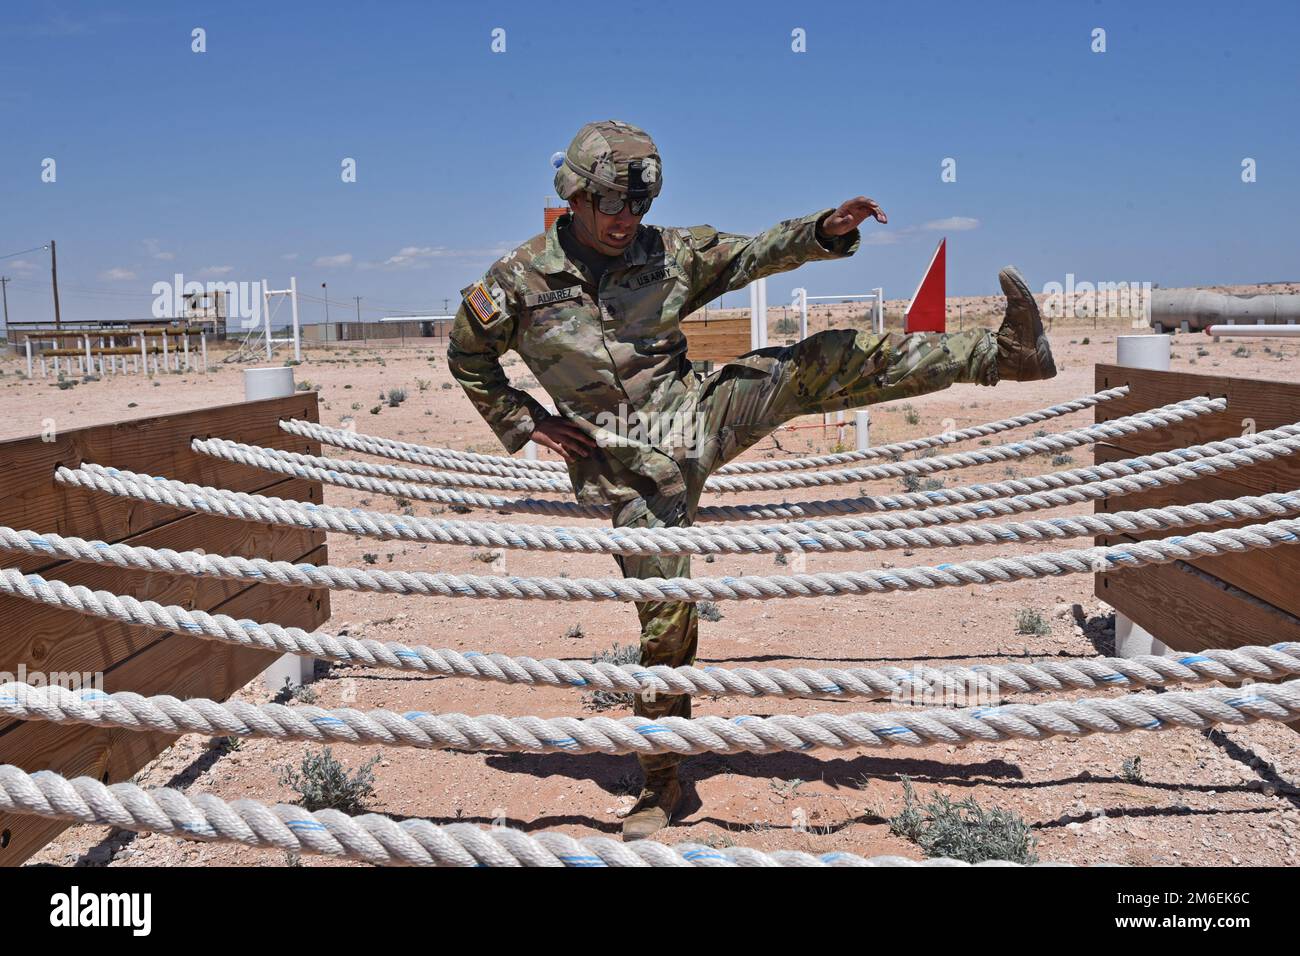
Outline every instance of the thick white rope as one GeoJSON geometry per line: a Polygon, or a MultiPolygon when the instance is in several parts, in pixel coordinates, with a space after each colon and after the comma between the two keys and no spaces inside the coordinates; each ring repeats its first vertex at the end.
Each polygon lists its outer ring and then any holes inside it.
{"type": "MultiPolygon", "coordinates": [[[[951,529],[903,528],[897,515],[839,520],[836,524],[850,524],[854,527],[821,529],[816,521],[759,527],[634,528],[618,529],[489,523],[393,515],[228,491],[86,465],[82,471],[60,468],[55,478],[62,483],[131,497],[180,509],[246,521],[396,540],[478,547],[582,553],[691,555],[769,553],[830,553],[1057,540],[1114,533],[1134,534],[1190,526],[1282,516],[1300,511],[1300,498],[1287,494],[1252,496],[1189,505],[951,529]]],[[[1147,473],[1146,482],[1176,483],[1187,479],[1182,474],[1166,475],[1160,470],[1147,473]]],[[[1081,489],[1070,490],[1080,500],[1116,493],[1115,489],[1081,489]]],[[[973,506],[931,510],[960,513],[959,521],[977,518],[973,506]]],[[[1300,451],[1300,437],[1261,447],[1300,451]]],[[[1028,496],[1038,505],[1042,496],[1028,496]]]]}
{"type": "MultiPolygon", "coordinates": [[[[660,549],[641,553],[684,554],[705,553],[715,541],[722,554],[736,550],[724,542],[750,535],[799,537],[808,531],[850,536],[862,531],[884,531],[968,522],[996,515],[1012,515],[1150,490],[1294,454],[1300,441],[1300,424],[1270,431],[1050,475],[1032,477],[1030,483],[1053,490],[994,499],[974,505],[950,505],[852,518],[812,519],[783,524],[674,528],[591,528],[435,519],[335,507],[191,484],[86,463],[80,468],[59,467],[54,476],[59,483],[192,511],[266,523],[279,523],[380,538],[506,548],[540,548],[563,543],[559,550],[601,550],[606,546],[631,546],[660,549]],[[1078,481],[1088,484],[1053,488],[1078,481]]],[[[948,489],[959,497],[986,497],[1013,490],[1007,483],[948,489]]],[[[914,505],[917,495],[875,498],[885,509],[914,505]]]]}
{"type": "MultiPolygon", "coordinates": [[[[725,521],[824,517],[929,507],[934,505],[983,500],[1087,483],[1227,452],[1257,443],[1266,432],[1255,436],[1244,436],[1113,463],[1094,465],[1050,474],[913,493],[801,502],[703,506],[696,512],[700,521],[725,521]]],[[[316,481],[346,485],[398,497],[508,513],[526,513],[566,517],[609,518],[612,511],[608,505],[537,499],[519,499],[434,488],[424,485],[339,475],[322,469],[294,466],[268,459],[259,468],[316,481]]],[[[1300,433],[1300,429],[1292,426],[1267,433],[1270,437],[1300,433]]]]}
{"type": "MultiPolygon", "coordinates": [[[[351,816],[332,810],[310,811],[284,803],[271,806],[248,799],[227,802],[212,794],[189,796],[172,788],[143,789],[131,783],[106,785],[90,777],[67,779],[47,770],[29,774],[14,765],[0,765],[0,811],[167,835],[198,842],[219,842],[384,865],[465,867],[776,867],[965,867],[970,864],[942,857],[918,861],[890,856],[867,858],[843,851],[814,855],[796,851],[765,852],[742,847],[715,848],[693,843],[667,845],[646,839],[626,843],[601,836],[578,838],[547,830],[533,835],[504,827],[480,828],[469,823],[438,825],[422,819],[395,820],[378,814],[351,816]]],[[[976,866],[999,867],[1019,865],[1004,861],[985,861],[976,866]]]]}
{"type": "Polygon", "coordinates": [[[923,708],[890,712],[726,717],[557,717],[445,714],[284,705],[140,695],[130,692],[74,691],[58,686],[35,687],[17,682],[0,684],[0,716],[178,735],[186,733],[293,741],[502,752],[636,754],[768,753],[788,751],[870,749],[1026,739],[1038,741],[1060,735],[1080,736],[1184,728],[1203,730],[1219,724],[1242,726],[1261,720],[1288,722],[1300,719],[1300,679],[1280,684],[1252,684],[1239,688],[1222,688],[955,709],[923,708]]]}
{"type": "MultiPolygon", "coordinates": [[[[562,463],[551,461],[532,461],[505,456],[485,455],[398,441],[300,420],[281,420],[280,427],[287,432],[338,447],[441,469],[504,477],[535,477],[537,471],[560,472],[566,470],[562,463]]],[[[723,466],[717,473],[721,475],[803,470],[877,459],[987,436],[1072,413],[1127,395],[1129,386],[1120,386],[1077,399],[1013,417],[936,435],[902,441],[858,451],[795,459],[735,462],[723,466]]]]}
{"type": "Polygon", "coordinates": [[[0,527],[0,548],[123,568],[306,588],[483,599],[630,601],[762,600],[880,593],[997,583],[1079,573],[1100,573],[1180,560],[1193,561],[1221,554],[1271,548],[1296,542],[1300,519],[1281,519],[1266,523],[1138,542],[1004,558],[894,569],[712,578],[588,578],[488,576],[412,571],[380,571],[138,547],[0,527]]]}
{"type": "Polygon", "coordinates": [[[1213,681],[1270,680],[1300,674],[1300,643],[1283,642],[1269,647],[1245,647],[1234,650],[1210,649],[1176,658],[1157,655],[963,666],[900,668],[733,668],[626,664],[491,654],[371,640],[233,618],[76,586],[11,569],[0,569],[0,593],[92,616],[242,647],[296,654],[348,664],[452,678],[465,678],[501,683],[655,695],[761,696],[931,700],[949,700],[951,695],[1023,693],[1046,690],[1127,688],[1213,681]]]}
{"type": "MultiPolygon", "coordinates": [[[[1016,443],[908,461],[820,472],[711,477],[706,480],[704,490],[717,493],[738,493],[840,485],[939,472],[1026,458],[1034,455],[1058,452],[1088,444],[1167,427],[1195,416],[1226,409],[1226,399],[1194,398],[1149,411],[1053,435],[1031,438],[1016,443]]],[[[220,438],[194,439],[191,447],[197,452],[265,470],[275,463],[285,466],[318,469],[328,474],[328,482],[362,490],[382,490],[376,485],[365,483],[366,479],[383,479],[451,487],[550,492],[572,491],[568,478],[504,477],[421,469],[323,457],[249,445],[220,438]]]]}

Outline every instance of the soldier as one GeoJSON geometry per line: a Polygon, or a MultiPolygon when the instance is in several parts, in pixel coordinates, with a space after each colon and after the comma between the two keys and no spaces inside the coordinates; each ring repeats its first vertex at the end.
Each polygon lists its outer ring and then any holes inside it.
{"type": "MultiPolygon", "coordinates": [[[[1017,271],[1007,267],[998,276],[1008,304],[1001,328],[945,334],[876,335],[849,329],[822,331],[791,346],[752,351],[704,377],[692,370],[680,321],[721,294],[810,261],[848,257],[859,248],[858,225],[868,218],[888,222],[879,205],[864,196],[779,224],[754,237],[719,232],[712,227],[670,228],[640,224],[662,187],[663,172],[656,146],[644,130],[611,120],[584,125],[568,147],[555,176],[555,188],[571,209],[550,228],[494,263],[480,281],[466,288],[450,339],[448,367],[510,453],[532,440],[565,458],[578,501],[609,503],[615,527],[671,527],[691,525],[707,475],[794,417],[860,406],[939,390],[959,381],[992,386],[1001,380],[1028,381],[1055,376],[1055,367],[1034,299],[1017,271]],[[555,414],[509,382],[498,359],[513,348],[556,404],[555,414]]],[[[642,666],[692,664],[697,649],[697,614],[693,602],[639,602],[642,666]]],[[[668,824],[680,800],[676,755],[639,756],[646,782],[623,826],[624,839],[644,838],[668,824]]],[[[616,558],[625,578],[689,576],[688,557],[628,556],[616,558]]],[[[647,717],[691,716],[690,696],[642,697],[635,698],[634,712],[647,717]]]]}

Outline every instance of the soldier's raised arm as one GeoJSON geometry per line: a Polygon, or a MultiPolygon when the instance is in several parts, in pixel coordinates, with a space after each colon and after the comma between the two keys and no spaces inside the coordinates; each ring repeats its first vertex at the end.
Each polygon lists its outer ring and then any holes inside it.
{"type": "Polygon", "coordinates": [[[505,295],[490,279],[486,278],[462,291],[462,302],[455,319],[447,354],[448,368],[477,410],[492,428],[505,448],[512,453],[524,446],[537,426],[550,415],[545,408],[525,392],[511,386],[499,360],[501,355],[513,347],[518,324],[505,295]]]}
{"type": "Polygon", "coordinates": [[[797,219],[786,220],[753,237],[719,232],[709,225],[689,228],[686,243],[689,250],[688,272],[693,291],[683,314],[688,314],[726,292],[743,287],[756,279],[794,269],[805,262],[848,257],[858,249],[860,236],[856,228],[840,236],[823,235],[818,226],[838,211],[828,208],[797,219]]]}

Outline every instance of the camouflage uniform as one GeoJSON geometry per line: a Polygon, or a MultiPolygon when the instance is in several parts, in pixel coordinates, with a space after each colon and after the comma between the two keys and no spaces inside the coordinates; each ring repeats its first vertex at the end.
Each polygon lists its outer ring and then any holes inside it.
{"type": "MultiPolygon", "coordinates": [[[[568,467],[579,501],[613,504],[615,526],[656,527],[691,524],[707,475],[792,418],[926,393],[959,382],[996,383],[996,344],[992,332],[980,330],[951,334],[876,335],[850,330],[826,330],[788,347],[763,348],[725,364],[708,377],[698,377],[689,363],[679,321],[710,300],[759,278],[795,268],[806,261],[850,256],[859,245],[856,232],[821,244],[814,231],[827,210],[781,223],[754,238],[720,233],[707,225],[684,230],[642,226],[622,266],[607,270],[596,287],[586,267],[563,253],[558,233],[570,226],[567,216],[493,265],[482,281],[500,312],[484,324],[463,304],[452,331],[448,359],[452,373],[509,451],[518,451],[549,412],[525,392],[511,387],[498,358],[513,348],[554,401],[558,412],[593,436],[600,447],[568,467]],[[655,442],[640,442],[634,412],[650,423],[667,423],[655,442]]],[[[643,665],[680,666],[694,662],[697,644],[696,605],[678,602],[640,602],[643,665]]],[[[629,556],[617,559],[625,577],[689,576],[689,557],[629,556]]],[[[666,696],[654,701],[636,699],[636,714],[690,716],[690,696],[666,696]]],[[[641,759],[647,774],[676,764],[680,757],[669,755],[641,759]]]]}
{"type": "MultiPolygon", "coordinates": [[[[578,501],[611,503],[616,527],[682,526],[692,524],[707,475],[789,420],[800,415],[844,409],[935,391],[956,382],[997,383],[997,344],[993,333],[981,330],[950,334],[875,335],[851,330],[823,331],[791,346],[760,349],[727,363],[706,378],[694,373],[680,320],[723,293],[810,261],[847,257],[858,249],[859,233],[822,240],[816,227],[830,209],[782,222],[755,237],[721,233],[712,227],[670,228],[641,225],[631,247],[596,280],[587,265],[567,255],[559,237],[572,226],[569,215],[492,265],[480,283],[467,288],[450,339],[448,367],[509,452],[520,450],[549,412],[528,394],[511,386],[498,360],[508,350],[515,350],[556,404],[557,411],[597,440],[591,456],[568,465],[578,501]]],[[[640,602],[642,665],[682,666],[694,662],[698,638],[696,605],[682,602],[640,602]]],[[[631,556],[616,558],[625,578],[689,576],[689,557],[631,556]]],[[[690,696],[665,696],[653,701],[637,697],[634,712],[648,716],[691,716],[690,696]]],[[[641,757],[647,777],[674,768],[680,756],[641,757]]]]}

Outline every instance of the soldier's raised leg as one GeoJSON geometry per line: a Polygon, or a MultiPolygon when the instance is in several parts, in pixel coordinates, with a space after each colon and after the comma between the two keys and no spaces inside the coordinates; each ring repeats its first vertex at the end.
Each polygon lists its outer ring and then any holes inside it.
{"type": "Polygon", "coordinates": [[[993,385],[1001,381],[1029,381],[1053,377],[1056,371],[1036,303],[1018,272],[1009,266],[999,276],[1008,303],[1004,321],[997,332],[981,329],[955,333],[875,334],[850,330],[826,330],[790,346],[759,350],[723,367],[705,386],[699,411],[704,439],[710,470],[722,465],[790,419],[807,414],[840,410],[932,392],[959,383],[993,385]]]}

